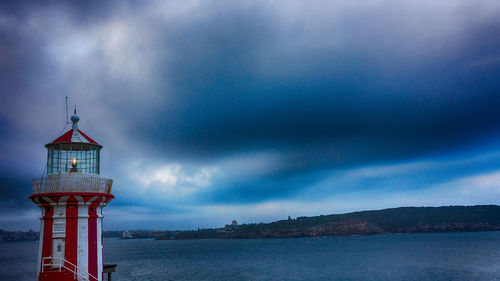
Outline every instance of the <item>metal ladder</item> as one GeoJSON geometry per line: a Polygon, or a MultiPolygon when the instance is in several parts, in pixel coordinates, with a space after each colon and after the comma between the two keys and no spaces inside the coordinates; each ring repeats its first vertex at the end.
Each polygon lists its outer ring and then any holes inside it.
{"type": "Polygon", "coordinates": [[[59,257],[46,257],[42,258],[42,263],[41,272],[44,272],[44,267],[50,266],[50,267],[58,269],[60,273],[63,267],[65,269],[74,274],[74,279],[77,280],[77,277],[80,277],[87,281],[98,281],[98,278],[90,274],[87,270],[82,268],[75,265],[63,258],[59,257]],[[64,264],[68,264],[74,268],[72,269],[64,264]],[[46,263],[46,260],[49,260],[49,263],[46,263]]]}

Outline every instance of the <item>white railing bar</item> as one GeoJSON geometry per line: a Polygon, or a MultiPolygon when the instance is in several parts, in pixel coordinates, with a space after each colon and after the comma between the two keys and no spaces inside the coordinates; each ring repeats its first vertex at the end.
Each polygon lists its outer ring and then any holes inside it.
{"type": "Polygon", "coordinates": [[[75,265],[63,258],[59,257],[46,257],[42,258],[42,271],[41,269],[42,273],[45,266],[59,266],[59,271],[61,271],[61,267],[62,267],[68,270],[73,273],[74,273],[74,277],[79,276],[81,276],[86,279],[90,281],[91,280],[84,275],[85,274],[86,274],[90,276],[97,281],[98,279],[87,271],[87,270],[81,267],[79,267],[75,265]],[[51,264],[53,263],[47,264],[43,262],[48,259],[53,260],[59,260],[59,264],[51,264]],[[74,270],[71,269],[65,266],[65,262],[74,267],[74,270]],[[79,272],[83,270],[83,273],[79,272]]]}
{"type": "Polygon", "coordinates": [[[41,193],[64,192],[70,192],[74,191],[79,192],[88,192],[111,193],[111,191],[113,180],[99,177],[94,175],[85,175],[70,173],[66,174],[60,174],[32,180],[33,190],[33,194],[41,193]]]}
{"type": "Polygon", "coordinates": [[[71,272],[74,273],[74,277],[82,275],[81,276],[84,278],[90,281],[90,279],[85,276],[84,273],[90,276],[96,280],[98,280],[98,279],[83,268],[79,267],[64,259],[59,257],[46,257],[42,259],[44,260],[49,259],[59,259],[61,263],[57,264],[44,264],[42,267],[42,273],[43,271],[43,267],[46,266],[59,266],[59,271],[61,271],[61,267],[65,268],[71,272]],[[62,261],[63,261],[73,266],[74,268],[74,270],[69,269],[71,268],[66,267],[62,261]],[[83,273],[79,272],[82,271],[83,271],[83,273]]]}

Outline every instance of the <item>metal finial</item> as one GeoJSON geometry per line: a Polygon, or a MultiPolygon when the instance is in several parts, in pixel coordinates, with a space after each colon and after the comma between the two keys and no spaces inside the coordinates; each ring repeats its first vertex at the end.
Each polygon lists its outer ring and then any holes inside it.
{"type": "Polygon", "coordinates": [[[79,118],[76,114],[76,104],[74,110],[74,114],[75,115],[71,116],[71,121],[73,122],[73,126],[72,126],[74,130],[78,129],[77,123],[79,120],[79,118]]]}

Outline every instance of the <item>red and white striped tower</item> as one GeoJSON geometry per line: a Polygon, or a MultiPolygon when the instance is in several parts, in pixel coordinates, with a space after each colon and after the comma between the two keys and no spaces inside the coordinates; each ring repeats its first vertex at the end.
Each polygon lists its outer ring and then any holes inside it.
{"type": "Polygon", "coordinates": [[[47,163],[47,172],[44,178],[32,180],[33,193],[30,197],[42,210],[37,270],[38,281],[47,280],[55,281],[66,280],[80,280],[99,281],[103,280],[102,239],[102,208],[114,197],[111,193],[112,180],[100,177],[100,149],[103,147],[79,130],[77,124],[80,119],[76,114],[71,117],[73,125],[70,130],[46,146],[48,150],[47,163]]]}

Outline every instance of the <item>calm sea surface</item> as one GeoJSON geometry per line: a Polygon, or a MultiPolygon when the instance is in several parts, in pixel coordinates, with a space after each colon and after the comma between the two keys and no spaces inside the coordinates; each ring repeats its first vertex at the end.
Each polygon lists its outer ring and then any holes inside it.
{"type": "MultiPolygon", "coordinates": [[[[474,233],[407,234],[364,236],[285,239],[226,240],[197,240],[175,241],[105,239],[104,256],[105,263],[118,263],[117,272],[113,273],[113,280],[121,281],[126,280],[500,280],[500,232],[474,233]]],[[[35,262],[37,250],[37,242],[9,242],[0,244],[0,280],[34,280],[35,262]]]]}

